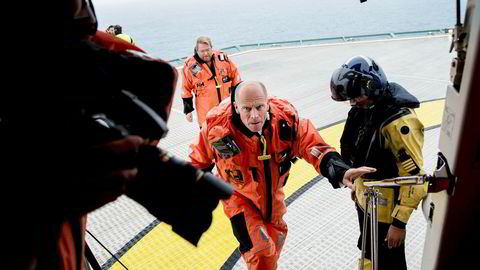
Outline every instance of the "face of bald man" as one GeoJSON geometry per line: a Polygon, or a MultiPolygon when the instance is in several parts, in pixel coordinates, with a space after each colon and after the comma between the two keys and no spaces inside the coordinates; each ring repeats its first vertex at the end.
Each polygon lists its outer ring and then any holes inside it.
{"type": "Polygon", "coordinates": [[[267,117],[268,110],[267,97],[261,85],[257,83],[245,83],[247,84],[238,89],[239,91],[236,96],[236,100],[234,104],[236,112],[239,114],[241,119],[243,123],[249,130],[253,132],[257,132],[261,131],[267,117]]]}

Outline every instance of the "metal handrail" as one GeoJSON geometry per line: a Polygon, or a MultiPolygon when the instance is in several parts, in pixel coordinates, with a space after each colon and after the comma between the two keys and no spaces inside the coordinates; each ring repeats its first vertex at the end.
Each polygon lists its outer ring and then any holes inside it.
{"type": "MultiPolygon", "coordinates": [[[[405,36],[430,35],[445,34],[449,32],[450,28],[442,28],[444,29],[424,30],[416,31],[394,32],[388,33],[368,34],[348,36],[330,37],[310,39],[300,39],[283,41],[255,43],[236,45],[223,48],[219,50],[234,53],[251,50],[266,48],[300,46],[309,45],[324,44],[330,42],[348,42],[366,40],[370,40],[373,38],[377,38],[381,37],[386,38],[396,38],[400,36],[404,37],[405,36]]],[[[183,57],[170,60],[168,62],[175,66],[181,66],[187,57],[183,57]]]]}

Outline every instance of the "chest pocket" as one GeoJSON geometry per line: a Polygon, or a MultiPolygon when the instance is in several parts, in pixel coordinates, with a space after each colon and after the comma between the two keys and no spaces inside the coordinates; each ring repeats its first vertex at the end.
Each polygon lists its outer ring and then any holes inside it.
{"type": "Polygon", "coordinates": [[[207,85],[206,79],[208,76],[208,72],[204,69],[198,64],[194,64],[191,68],[192,76],[193,74],[192,83],[195,88],[195,91],[197,96],[201,96],[206,88],[206,83],[207,85]]]}
{"type": "MultiPolygon", "coordinates": [[[[279,175],[282,176],[289,171],[292,165],[293,164],[299,159],[295,157],[292,158],[289,154],[284,160],[279,163],[279,175]]],[[[287,150],[290,151],[290,149],[287,150]]]]}
{"type": "Polygon", "coordinates": [[[224,76],[222,80],[222,83],[225,97],[226,96],[231,94],[231,92],[232,80],[227,76],[224,76]]]}
{"type": "Polygon", "coordinates": [[[289,124],[285,119],[280,119],[278,122],[279,133],[279,137],[281,141],[291,141],[294,139],[295,133],[295,129],[293,125],[294,124],[290,125],[289,124]]]}
{"type": "Polygon", "coordinates": [[[217,164],[225,178],[230,183],[238,190],[242,192],[251,192],[255,191],[258,185],[258,173],[257,168],[249,166],[247,157],[244,157],[240,152],[240,154],[228,159],[221,159],[217,164]]]}
{"type": "Polygon", "coordinates": [[[233,168],[229,168],[225,169],[225,172],[228,177],[228,181],[233,184],[237,186],[243,186],[245,183],[245,176],[241,169],[232,167],[233,168]]]}

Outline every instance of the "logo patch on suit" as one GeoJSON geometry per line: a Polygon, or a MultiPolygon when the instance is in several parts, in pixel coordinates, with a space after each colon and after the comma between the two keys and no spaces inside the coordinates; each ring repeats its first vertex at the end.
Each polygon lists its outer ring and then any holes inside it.
{"type": "Polygon", "coordinates": [[[398,159],[401,163],[402,166],[409,174],[414,175],[418,174],[420,172],[420,168],[418,166],[412,158],[406,151],[403,147],[398,153],[398,159]]]}
{"type": "Polygon", "coordinates": [[[228,135],[217,141],[212,143],[212,145],[218,152],[221,158],[226,159],[227,159],[236,155],[241,152],[239,148],[233,139],[232,135],[228,135]]]}
{"type": "Polygon", "coordinates": [[[225,76],[226,74],[225,70],[222,66],[220,69],[220,75],[225,76]]]}
{"type": "Polygon", "coordinates": [[[197,76],[196,75],[201,69],[200,65],[196,64],[194,64],[191,68],[193,76],[197,76]]]}
{"type": "Polygon", "coordinates": [[[224,171],[226,172],[228,176],[231,181],[237,184],[243,184],[244,182],[244,180],[242,172],[239,170],[228,170],[228,169],[224,171]]]}
{"type": "Polygon", "coordinates": [[[196,88],[203,88],[204,87],[204,83],[202,80],[201,82],[197,82],[196,84],[196,88]]]}

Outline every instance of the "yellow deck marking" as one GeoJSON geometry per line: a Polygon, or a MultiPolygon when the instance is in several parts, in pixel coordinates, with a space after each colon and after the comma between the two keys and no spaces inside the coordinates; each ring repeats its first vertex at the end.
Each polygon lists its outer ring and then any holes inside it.
{"type": "MultiPolygon", "coordinates": [[[[124,255],[119,259],[130,269],[182,269],[203,269],[208,270],[219,269],[238,246],[238,242],[233,235],[230,223],[223,212],[223,208],[220,203],[213,213],[213,222],[210,228],[202,237],[197,249],[171,231],[171,227],[163,223],[160,224],[138,242],[124,255]]],[[[290,176],[284,190],[286,198],[312,179],[318,175],[314,168],[303,160],[298,160],[291,168],[290,176]]],[[[421,103],[421,107],[415,110],[419,118],[424,124],[425,128],[440,124],[442,119],[444,100],[421,103]]],[[[339,140],[343,130],[344,122],[319,131],[322,137],[328,144],[339,150],[339,140]]],[[[110,269],[125,269],[120,264],[116,263],[110,269]]]]}
{"type": "Polygon", "coordinates": [[[441,124],[443,113],[445,101],[444,99],[440,100],[434,101],[429,102],[421,103],[420,108],[415,109],[415,111],[419,119],[424,125],[425,128],[441,124]]]}

